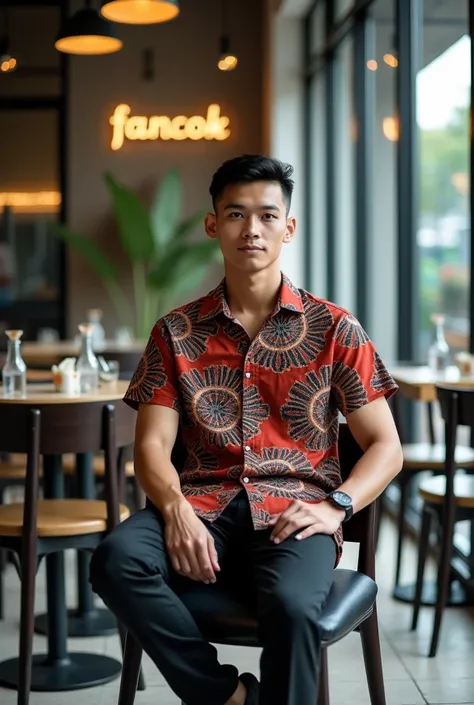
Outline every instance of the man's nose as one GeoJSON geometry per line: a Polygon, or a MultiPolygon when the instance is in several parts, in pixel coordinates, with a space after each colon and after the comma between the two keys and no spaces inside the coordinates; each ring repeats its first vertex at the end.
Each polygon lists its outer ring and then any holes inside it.
{"type": "Polygon", "coordinates": [[[260,222],[257,216],[251,215],[246,220],[246,226],[244,232],[245,237],[250,238],[254,238],[259,237],[260,233],[260,222]]]}

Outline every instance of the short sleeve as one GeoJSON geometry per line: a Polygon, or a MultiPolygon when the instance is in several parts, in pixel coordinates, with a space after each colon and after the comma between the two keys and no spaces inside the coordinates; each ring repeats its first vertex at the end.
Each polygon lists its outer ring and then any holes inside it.
{"type": "Polygon", "coordinates": [[[382,396],[388,398],[396,392],[398,387],[382,361],[369,337],[357,319],[347,313],[337,325],[334,336],[334,348],[332,378],[332,394],[339,412],[346,416],[369,403],[382,396]]]}
{"type": "Polygon", "coordinates": [[[169,333],[163,322],[158,322],[154,327],[151,333],[144,352],[142,356],[124,397],[124,401],[134,409],[138,409],[139,404],[146,403],[166,406],[174,409],[179,412],[180,408],[178,387],[175,369],[175,363],[169,333]]]}

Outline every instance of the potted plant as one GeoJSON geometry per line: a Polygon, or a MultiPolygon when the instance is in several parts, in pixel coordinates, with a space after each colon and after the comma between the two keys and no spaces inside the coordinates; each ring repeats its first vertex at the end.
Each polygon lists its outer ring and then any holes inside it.
{"type": "Polygon", "coordinates": [[[218,244],[215,240],[191,241],[191,237],[203,220],[204,212],[199,210],[186,219],[182,220],[182,183],[179,173],[171,169],[158,186],[149,211],[135,192],[117,181],[113,175],[107,172],[104,177],[112,202],[122,246],[129,259],[133,278],[133,303],[129,299],[120,283],[116,268],[100,246],[90,238],[61,224],[54,227],[56,234],[75,249],[85,258],[101,279],[115,308],[121,324],[130,328],[137,339],[146,339],[156,320],[170,309],[174,301],[199,285],[213,262],[220,261],[221,255],[218,244]]]}

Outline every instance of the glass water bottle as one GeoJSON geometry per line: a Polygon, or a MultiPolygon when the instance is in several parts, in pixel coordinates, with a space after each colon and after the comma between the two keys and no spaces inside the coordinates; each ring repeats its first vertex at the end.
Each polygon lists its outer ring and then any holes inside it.
{"type": "Polygon", "coordinates": [[[103,314],[101,309],[90,309],[87,313],[88,322],[94,325],[92,336],[92,342],[94,351],[98,351],[104,346],[106,337],[104,328],[101,322],[103,314]]]}
{"type": "Polygon", "coordinates": [[[26,365],[21,355],[20,347],[21,343],[22,330],[7,330],[5,332],[8,338],[7,359],[2,370],[3,392],[4,396],[11,397],[22,397],[26,396],[26,365]]]}
{"type": "Polygon", "coordinates": [[[81,348],[79,356],[76,363],[76,369],[79,374],[79,387],[81,393],[88,393],[96,391],[99,385],[99,363],[93,351],[92,337],[94,324],[85,323],[78,326],[81,336],[81,348]]]}
{"type": "Polygon", "coordinates": [[[432,372],[437,373],[443,373],[449,365],[450,359],[450,352],[448,344],[445,338],[444,329],[445,317],[440,314],[433,314],[430,319],[435,326],[435,340],[430,347],[428,353],[428,365],[432,372]]]}

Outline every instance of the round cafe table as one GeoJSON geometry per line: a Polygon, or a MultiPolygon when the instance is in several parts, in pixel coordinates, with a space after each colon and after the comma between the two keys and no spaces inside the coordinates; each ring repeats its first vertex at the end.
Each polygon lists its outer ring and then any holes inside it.
{"type": "MultiPolygon", "coordinates": [[[[33,657],[32,690],[49,691],[71,690],[100,684],[115,678],[121,670],[121,663],[115,659],[98,654],[69,653],[67,649],[67,633],[88,636],[101,631],[108,633],[115,632],[117,628],[115,619],[108,610],[97,610],[94,605],[92,592],[88,583],[89,556],[83,552],[78,552],[78,609],[70,612],[67,620],[65,578],[64,553],[55,553],[46,557],[46,570],[47,614],[37,618],[37,627],[46,633],[48,638],[48,655],[33,657]]],[[[34,409],[40,409],[53,404],[61,405],[65,415],[72,404],[88,405],[120,403],[129,383],[120,381],[103,384],[97,392],[70,396],[54,391],[53,385],[32,385],[27,387],[27,395],[22,398],[4,397],[0,386],[0,404],[25,404],[34,409]]],[[[62,471],[61,456],[44,455],[43,460],[43,489],[45,498],[60,498],[64,496],[64,477],[62,471]]],[[[92,458],[88,453],[81,453],[78,457],[78,481],[79,493],[82,498],[94,498],[94,481],[92,458]]],[[[0,682],[15,688],[17,680],[17,658],[0,663],[0,682]]],[[[72,437],[70,452],[75,453],[74,441],[72,437]]]]}
{"type": "MultiPolygon", "coordinates": [[[[62,340],[54,342],[29,342],[25,340],[22,344],[21,349],[22,356],[28,368],[49,368],[53,365],[58,364],[66,357],[77,357],[80,349],[80,345],[77,341],[71,340],[62,340]]],[[[138,360],[145,347],[146,341],[132,341],[128,343],[119,343],[113,340],[107,340],[102,345],[94,347],[97,354],[120,358],[126,356],[133,356],[138,360]]]]}

